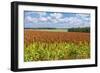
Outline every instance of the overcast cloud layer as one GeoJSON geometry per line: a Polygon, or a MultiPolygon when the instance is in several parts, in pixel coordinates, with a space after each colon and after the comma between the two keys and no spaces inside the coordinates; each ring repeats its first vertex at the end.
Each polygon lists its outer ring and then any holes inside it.
{"type": "Polygon", "coordinates": [[[58,12],[60,13],[56,12],[40,12],[28,11],[24,11],[24,24],[25,22],[24,27],[27,28],[68,28],[83,27],[90,27],[90,14],[80,13],[69,13],[65,12],[67,13],[58,12]]]}

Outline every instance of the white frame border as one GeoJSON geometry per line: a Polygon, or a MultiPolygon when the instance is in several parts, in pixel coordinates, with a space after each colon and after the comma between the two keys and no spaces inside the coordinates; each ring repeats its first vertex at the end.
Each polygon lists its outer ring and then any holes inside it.
{"type": "Polygon", "coordinates": [[[56,7],[40,6],[36,6],[32,5],[34,6],[23,5],[19,5],[18,8],[18,46],[19,44],[18,49],[18,68],[34,68],[39,67],[37,68],[41,67],[45,67],[60,66],[65,66],[80,65],[91,64],[95,64],[95,46],[97,46],[93,44],[95,44],[95,10],[91,9],[75,8],[71,7],[73,8],[65,7],[67,8],[60,7],[56,7]],[[23,12],[24,10],[35,11],[47,11],[51,12],[49,11],[54,12],[71,12],[72,14],[72,12],[76,13],[74,12],[81,13],[90,13],[91,15],[91,26],[90,24],[91,29],[90,34],[91,32],[90,36],[92,36],[89,38],[93,38],[91,40],[91,45],[90,43],[91,47],[91,59],[86,59],[82,60],[84,59],[78,60],[70,60],[54,61],[46,61],[30,62],[24,62],[24,49],[23,51],[24,47],[24,42],[23,44],[24,38],[24,16],[23,12]]]}

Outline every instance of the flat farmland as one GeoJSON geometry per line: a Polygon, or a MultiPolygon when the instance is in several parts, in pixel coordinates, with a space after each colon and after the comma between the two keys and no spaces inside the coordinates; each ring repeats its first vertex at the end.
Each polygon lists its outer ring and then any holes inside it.
{"type": "Polygon", "coordinates": [[[75,32],[56,32],[42,31],[37,31],[36,29],[36,31],[29,29],[30,30],[26,29],[25,28],[24,36],[26,45],[27,44],[29,44],[33,42],[33,41],[37,42],[35,41],[40,42],[78,42],[83,41],[81,42],[87,41],[85,42],[90,42],[90,34],[89,33],[75,32]]]}
{"type": "Polygon", "coordinates": [[[29,29],[25,29],[24,32],[24,60],[25,62],[30,61],[43,61],[47,60],[45,61],[52,60],[63,60],[78,59],[85,59],[90,58],[90,33],[78,32],[55,32],[45,31],[41,31],[29,29]]]}

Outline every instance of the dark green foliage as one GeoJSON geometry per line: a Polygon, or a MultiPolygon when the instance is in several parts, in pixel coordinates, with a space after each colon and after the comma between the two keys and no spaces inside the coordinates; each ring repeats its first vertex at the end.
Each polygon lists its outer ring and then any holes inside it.
{"type": "Polygon", "coordinates": [[[70,28],[69,27],[68,32],[90,32],[90,27],[86,27],[82,28],[70,28]]]}

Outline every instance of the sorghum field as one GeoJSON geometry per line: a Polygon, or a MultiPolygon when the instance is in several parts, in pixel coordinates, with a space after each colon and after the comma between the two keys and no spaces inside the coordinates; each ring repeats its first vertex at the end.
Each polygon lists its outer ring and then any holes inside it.
{"type": "Polygon", "coordinates": [[[34,61],[43,61],[58,60],[65,60],[80,59],[86,59],[90,58],[90,33],[80,32],[55,32],[45,31],[41,31],[29,29],[25,29],[24,32],[24,60],[25,62],[34,61]]]}

